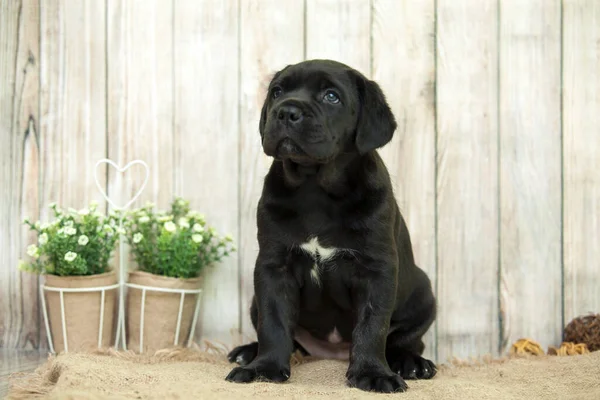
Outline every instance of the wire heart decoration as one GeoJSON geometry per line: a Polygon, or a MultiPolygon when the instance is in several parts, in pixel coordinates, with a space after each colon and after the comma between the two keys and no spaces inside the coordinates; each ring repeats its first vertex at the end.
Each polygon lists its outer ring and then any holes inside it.
{"type": "Polygon", "coordinates": [[[101,159],[96,163],[94,171],[94,178],[97,187],[104,199],[116,210],[124,210],[130,207],[139,197],[145,188],[149,178],[149,173],[150,173],[148,165],[142,160],[134,160],[128,163],[123,167],[121,167],[113,161],[109,159],[101,159]],[[135,165],[141,165],[145,172],[145,177],[143,183],[132,198],[123,206],[118,205],[107,195],[98,178],[98,166],[102,164],[106,164],[111,166],[116,169],[117,172],[122,174],[135,165]]]}

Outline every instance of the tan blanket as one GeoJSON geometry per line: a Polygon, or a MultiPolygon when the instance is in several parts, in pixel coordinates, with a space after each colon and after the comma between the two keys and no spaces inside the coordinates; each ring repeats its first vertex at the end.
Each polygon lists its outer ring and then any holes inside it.
{"type": "Polygon", "coordinates": [[[162,350],[151,356],[141,356],[108,350],[94,354],[69,354],[52,357],[33,373],[12,376],[8,399],[40,398],[63,399],[246,399],[254,398],[301,399],[326,398],[359,399],[380,399],[393,397],[397,399],[477,399],[528,399],[557,399],[600,400],[600,352],[574,356],[542,356],[505,360],[498,360],[471,365],[443,365],[436,377],[429,381],[408,381],[408,392],[387,395],[365,392],[344,386],[347,362],[303,359],[294,359],[290,381],[282,384],[265,383],[237,384],[226,382],[224,378],[232,367],[223,356],[195,350],[162,350]]]}

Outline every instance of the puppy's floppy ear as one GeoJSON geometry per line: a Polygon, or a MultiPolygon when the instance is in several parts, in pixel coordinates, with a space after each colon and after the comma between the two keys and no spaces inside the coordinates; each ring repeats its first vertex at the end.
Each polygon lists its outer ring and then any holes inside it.
{"type": "Polygon", "coordinates": [[[364,154],[368,152],[381,147],[388,143],[392,138],[393,134],[397,127],[396,121],[383,92],[377,83],[368,79],[357,73],[354,74],[359,96],[359,112],[356,133],[355,144],[360,154],[364,154]]]}

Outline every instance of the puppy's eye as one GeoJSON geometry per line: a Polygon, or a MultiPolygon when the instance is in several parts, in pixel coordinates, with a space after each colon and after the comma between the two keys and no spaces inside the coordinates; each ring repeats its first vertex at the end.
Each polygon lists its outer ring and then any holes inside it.
{"type": "Polygon", "coordinates": [[[277,98],[280,97],[283,92],[282,88],[276,87],[272,89],[272,96],[273,98],[277,98]]]}
{"type": "Polygon", "coordinates": [[[340,101],[340,99],[336,92],[335,92],[332,90],[328,90],[325,94],[323,99],[330,103],[335,104],[339,103],[340,101]]]}

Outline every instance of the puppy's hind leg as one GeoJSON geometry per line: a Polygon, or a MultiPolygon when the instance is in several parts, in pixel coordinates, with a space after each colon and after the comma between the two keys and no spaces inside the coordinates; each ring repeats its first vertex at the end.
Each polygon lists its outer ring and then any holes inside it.
{"type": "Polygon", "coordinates": [[[392,318],[388,335],[386,341],[386,359],[391,370],[397,373],[405,379],[431,379],[436,375],[437,369],[433,362],[422,357],[425,346],[422,340],[423,336],[431,326],[437,315],[437,304],[431,288],[430,280],[423,271],[415,266],[413,270],[414,292],[406,304],[401,308],[396,310],[392,318]]]}
{"type": "Polygon", "coordinates": [[[256,357],[258,353],[258,342],[253,342],[248,344],[239,346],[233,349],[227,356],[229,362],[234,362],[242,366],[246,365],[253,361],[256,357]]]}
{"type": "Polygon", "coordinates": [[[424,343],[420,340],[416,341],[410,344],[403,344],[401,345],[394,343],[393,333],[388,338],[388,343],[386,347],[386,359],[391,370],[399,374],[404,379],[410,380],[419,379],[431,379],[436,375],[437,369],[436,365],[431,361],[426,359],[421,356],[424,348],[424,343]]]}
{"type": "Polygon", "coordinates": [[[422,340],[422,337],[431,325],[435,317],[436,312],[435,305],[421,309],[422,313],[418,313],[425,317],[415,324],[399,324],[394,327],[388,335],[386,341],[386,359],[391,370],[397,373],[405,379],[432,379],[436,374],[437,370],[436,366],[433,362],[422,357],[425,346],[422,340]]]}

